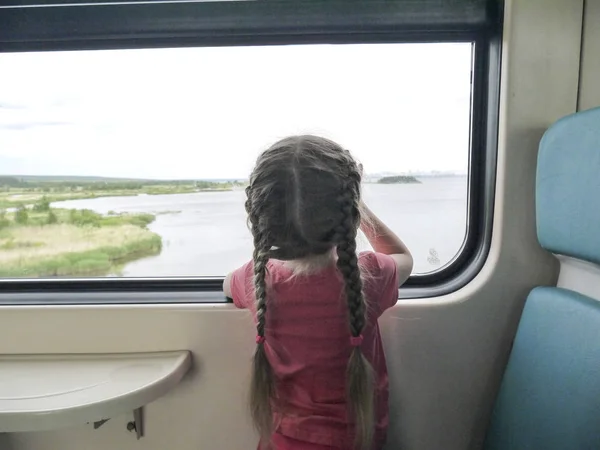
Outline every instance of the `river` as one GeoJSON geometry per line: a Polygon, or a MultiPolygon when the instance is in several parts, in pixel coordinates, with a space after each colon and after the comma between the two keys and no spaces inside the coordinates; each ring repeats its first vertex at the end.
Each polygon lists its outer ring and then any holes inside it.
{"type": "MultiPolygon", "coordinates": [[[[222,276],[251,258],[252,238],[246,226],[246,214],[244,208],[245,195],[243,190],[223,192],[204,192],[189,194],[157,195],[142,195],[130,197],[107,197],[84,200],[75,200],[53,203],[52,207],[84,209],[90,209],[105,214],[109,212],[145,212],[157,214],[157,219],[148,227],[163,238],[163,249],[159,255],[138,260],[127,264],[120,273],[109,276],[151,277],[222,276]]],[[[412,252],[415,261],[414,273],[423,273],[438,269],[449,262],[458,252],[465,238],[467,211],[467,177],[432,177],[421,179],[422,184],[365,184],[363,188],[364,199],[371,209],[403,239],[412,252]]],[[[361,235],[360,249],[371,248],[361,235]]]]}

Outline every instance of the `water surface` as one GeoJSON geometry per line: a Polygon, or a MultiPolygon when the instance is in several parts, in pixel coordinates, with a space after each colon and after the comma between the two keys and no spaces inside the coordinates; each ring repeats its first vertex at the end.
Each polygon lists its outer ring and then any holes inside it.
{"type": "MultiPolygon", "coordinates": [[[[245,262],[252,256],[252,237],[246,226],[246,215],[244,207],[245,195],[243,190],[224,192],[204,192],[189,194],[123,197],[108,197],[85,200],[75,200],[56,203],[55,207],[86,208],[105,214],[111,211],[118,212],[148,212],[157,214],[156,221],[148,227],[163,237],[163,250],[159,255],[131,262],[117,275],[131,277],[222,276],[245,262]]],[[[395,184],[391,185],[365,184],[363,190],[365,201],[376,214],[406,242],[414,257],[414,273],[422,273],[435,270],[446,264],[457,254],[465,238],[467,209],[467,177],[437,178],[423,178],[421,184],[395,184]]],[[[363,236],[359,245],[363,249],[370,248],[363,236]]]]}

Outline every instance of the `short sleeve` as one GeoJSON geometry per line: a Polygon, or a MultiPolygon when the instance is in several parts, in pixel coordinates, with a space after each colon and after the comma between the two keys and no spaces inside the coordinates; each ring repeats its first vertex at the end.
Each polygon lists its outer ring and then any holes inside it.
{"type": "Polygon", "coordinates": [[[360,265],[363,273],[366,297],[371,309],[376,313],[376,317],[378,317],[389,308],[395,305],[398,300],[399,279],[398,269],[395,261],[391,256],[375,252],[362,252],[359,257],[360,265]]]}
{"type": "Polygon", "coordinates": [[[248,262],[233,272],[230,281],[230,287],[234,303],[237,308],[243,309],[247,309],[252,302],[253,296],[253,288],[252,279],[253,265],[252,260],[248,262]]]}

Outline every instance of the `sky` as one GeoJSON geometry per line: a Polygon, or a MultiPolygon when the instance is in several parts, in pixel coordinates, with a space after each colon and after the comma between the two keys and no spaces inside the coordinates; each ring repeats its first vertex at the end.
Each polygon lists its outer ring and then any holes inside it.
{"type": "Polygon", "coordinates": [[[171,179],[247,178],[259,152],[286,135],[310,133],[330,137],[352,152],[368,173],[424,171],[468,171],[471,49],[470,43],[431,43],[427,44],[356,44],[81,51],[71,52],[0,53],[0,174],[29,175],[68,175],[171,179]]]}

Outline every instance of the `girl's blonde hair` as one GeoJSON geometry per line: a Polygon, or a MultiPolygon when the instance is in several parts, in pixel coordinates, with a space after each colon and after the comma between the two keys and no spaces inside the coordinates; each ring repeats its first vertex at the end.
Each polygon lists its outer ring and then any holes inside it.
{"type": "Polygon", "coordinates": [[[273,412],[277,405],[274,373],[265,352],[264,341],[268,299],[266,281],[268,259],[293,260],[324,254],[335,247],[337,252],[337,267],[343,277],[348,308],[349,336],[355,338],[347,369],[347,395],[355,426],[356,449],[365,450],[372,446],[374,423],[374,374],[371,365],[362,353],[358,344],[367,321],[366,313],[367,309],[356,249],[357,230],[360,224],[360,193],[361,171],[350,153],[328,139],[309,135],[288,137],[276,143],[259,156],[246,190],[247,200],[245,204],[254,241],[254,284],[256,299],[257,345],[254,357],[250,393],[250,407],[254,425],[264,440],[269,441],[273,428],[273,412]]]}

